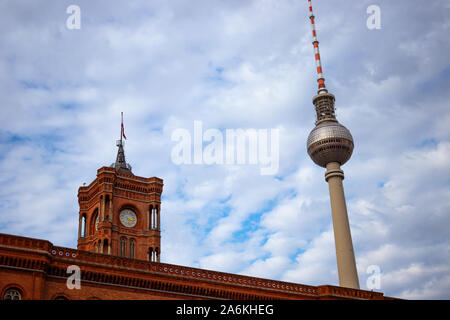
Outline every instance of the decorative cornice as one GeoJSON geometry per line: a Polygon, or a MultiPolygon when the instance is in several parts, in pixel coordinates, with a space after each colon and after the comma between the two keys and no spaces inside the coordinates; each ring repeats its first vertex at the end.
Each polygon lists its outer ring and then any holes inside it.
{"type": "MultiPolygon", "coordinates": [[[[318,299],[323,296],[356,299],[384,299],[383,293],[345,288],[333,286],[311,286],[227,273],[176,265],[124,258],[115,256],[55,246],[49,241],[4,234],[0,234],[0,249],[17,250],[42,254],[51,259],[48,263],[40,259],[35,259],[52,274],[56,263],[84,265],[105,269],[122,270],[126,272],[131,271],[144,274],[161,276],[161,280],[145,280],[138,277],[112,276],[108,272],[98,271],[86,271],[96,275],[91,279],[86,275],[87,280],[116,284],[116,280],[122,285],[138,284],[137,287],[158,289],[158,286],[164,286],[166,291],[177,292],[185,287],[178,284],[165,283],[163,279],[185,279],[190,281],[198,281],[218,285],[232,286],[228,290],[245,289],[252,289],[261,290],[262,295],[265,291],[267,295],[278,293],[290,295],[294,298],[308,297],[314,299],[318,299]]],[[[196,290],[201,288],[192,282],[192,287],[196,290]]],[[[7,260],[10,261],[18,261],[23,264],[26,259],[18,260],[7,260]]],[[[224,298],[236,298],[232,296],[220,296],[224,298]]],[[[23,265],[10,265],[14,267],[23,267],[23,265]]],[[[227,294],[233,294],[230,290],[227,294]]],[[[207,295],[211,298],[215,295],[207,295]]]]}

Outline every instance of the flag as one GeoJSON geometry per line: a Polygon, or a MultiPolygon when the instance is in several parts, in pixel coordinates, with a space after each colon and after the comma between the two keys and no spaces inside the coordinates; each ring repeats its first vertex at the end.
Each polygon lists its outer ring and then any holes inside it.
{"type": "Polygon", "coordinates": [[[121,128],[122,134],[125,139],[127,139],[124,132],[123,117],[123,111],[122,114],[122,119],[121,128]]]}

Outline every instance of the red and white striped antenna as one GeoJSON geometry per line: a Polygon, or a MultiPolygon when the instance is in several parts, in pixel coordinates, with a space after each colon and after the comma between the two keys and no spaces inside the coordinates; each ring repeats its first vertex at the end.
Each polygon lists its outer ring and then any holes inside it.
{"type": "Polygon", "coordinates": [[[321,63],[319,48],[319,42],[317,39],[317,34],[315,26],[313,10],[312,9],[311,0],[308,0],[310,15],[310,19],[312,27],[313,39],[313,44],[314,48],[317,70],[318,80],[317,78],[318,84],[318,94],[323,93],[327,93],[327,90],[325,84],[325,80],[323,74],[321,63]]]}

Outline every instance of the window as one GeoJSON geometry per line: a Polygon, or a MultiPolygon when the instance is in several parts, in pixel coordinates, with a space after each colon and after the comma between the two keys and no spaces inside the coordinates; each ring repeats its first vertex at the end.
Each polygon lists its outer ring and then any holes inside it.
{"type": "Polygon", "coordinates": [[[135,257],[135,241],[134,239],[130,239],[129,248],[129,255],[130,259],[134,259],[135,257]]]}
{"type": "Polygon", "coordinates": [[[154,216],[155,214],[154,221],[154,229],[160,230],[159,229],[159,207],[157,204],[155,207],[155,212],[154,216]]]}
{"type": "Polygon", "coordinates": [[[85,238],[86,236],[86,214],[84,214],[81,216],[80,227],[80,236],[81,238],[85,238]]]}
{"type": "Polygon", "coordinates": [[[149,257],[149,261],[153,261],[153,249],[154,248],[150,247],[148,253],[149,257]]]}
{"type": "Polygon", "coordinates": [[[100,222],[100,217],[98,209],[96,208],[93,213],[91,217],[91,220],[92,218],[89,228],[90,226],[89,234],[93,235],[94,234],[98,231],[98,226],[100,222]]]}
{"type": "Polygon", "coordinates": [[[4,299],[7,300],[21,300],[22,296],[20,292],[17,288],[10,288],[5,292],[4,299]]]}
{"type": "Polygon", "coordinates": [[[125,257],[126,255],[126,238],[121,238],[120,243],[120,255],[121,257],[125,257]]]}
{"type": "Polygon", "coordinates": [[[153,216],[153,207],[154,206],[150,205],[149,210],[149,220],[148,224],[150,230],[151,229],[153,228],[152,220],[153,216]]]}
{"type": "Polygon", "coordinates": [[[102,253],[105,254],[109,254],[109,250],[108,239],[104,239],[103,242],[103,249],[102,253]]]}

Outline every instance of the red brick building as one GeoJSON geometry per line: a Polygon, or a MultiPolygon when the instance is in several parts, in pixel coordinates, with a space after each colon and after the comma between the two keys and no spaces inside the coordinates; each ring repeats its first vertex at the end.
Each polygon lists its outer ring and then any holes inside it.
{"type": "Polygon", "coordinates": [[[97,178],[87,186],[80,187],[78,192],[79,214],[78,249],[67,248],[55,246],[49,241],[5,234],[0,234],[0,299],[196,299],[244,299],[261,300],[284,299],[386,299],[382,293],[331,286],[311,286],[213,271],[183,266],[160,263],[161,248],[160,239],[161,210],[160,209],[163,180],[155,177],[145,178],[134,175],[125,160],[122,141],[117,142],[119,149],[116,161],[111,167],[102,167],[97,172],[97,178]],[[79,267],[80,285],[79,289],[71,287],[68,283],[73,274],[69,266],[79,267]]]}
{"type": "Polygon", "coordinates": [[[0,292],[2,298],[17,297],[23,299],[166,299],[244,299],[261,300],[284,299],[386,299],[382,293],[331,286],[312,286],[239,275],[169,264],[120,257],[108,254],[98,253],[55,246],[49,241],[4,234],[0,234],[0,292]],[[81,268],[81,289],[69,289],[67,282],[70,275],[67,270],[72,264],[81,268]]]}

